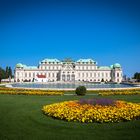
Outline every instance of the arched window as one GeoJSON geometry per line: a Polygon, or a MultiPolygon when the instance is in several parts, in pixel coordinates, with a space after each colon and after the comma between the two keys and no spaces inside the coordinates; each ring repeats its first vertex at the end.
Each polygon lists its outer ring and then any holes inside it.
{"type": "Polygon", "coordinates": [[[76,75],[72,74],[72,81],[75,81],[75,76],[76,75]]]}
{"type": "Polygon", "coordinates": [[[31,77],[31,73],[29,73],[29,77],[31,77]]]}
{"type": "Polygon", "coordinates": [[[68,73],[67,77],[67,81],[70,81],[70,75],[68,73]]]}
{"type": "Polygon", "coordinates": [[[27,73],[25,73],[25,77],[27,77],[27,73]]]}
{"type": "Polygon", "coordinates": [[[62,80],[65,81],[65,75],[63,73],[62,78],[62,80]]]}

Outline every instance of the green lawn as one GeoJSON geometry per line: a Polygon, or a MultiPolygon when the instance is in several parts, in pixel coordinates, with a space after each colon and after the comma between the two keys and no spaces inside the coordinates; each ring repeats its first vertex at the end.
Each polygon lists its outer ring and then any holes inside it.
{"type": "MultiPolygon", "coordinates": [[[[0,140],[32,140],[36,139],[41,140],[45,139],[46,140],[102,140],[135,140],[139,139],[140,135],[140,120],[128,122],[114,123],[102,123],[104,124],[96,123],[84,124],[76,122],[68,122],[51,118],[46,116],[42,114],[41,109],[43,105],[68,100],[73,100],[81,98],[92,98],[96,97],[101,98],[101,96],[93,95],[89,95],[81,97],[75,96],[66,95],[62,96],[45,96],[29,95],[31,96],[25,95],[4,95],[0,94],[0,140]]],[[[134,95],[126,96],[124,95],[120,96],[108,96],[106,97],[125,100],[135,102],[140,102],[140,95],[134,95]]]]}

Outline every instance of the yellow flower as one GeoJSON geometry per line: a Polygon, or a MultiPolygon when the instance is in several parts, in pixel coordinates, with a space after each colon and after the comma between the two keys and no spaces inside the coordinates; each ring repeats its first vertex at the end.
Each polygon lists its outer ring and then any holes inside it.
{"type": "Polygon", "coordinates": [[[66,102],[58,103],[57,103],[50,105],[43,106],[42,111],[47,115],[61,119],[69,121],[76,121],[84,123],[87,122],[91,123],[92,122],[101,122],[99,123],[108,122],[116,122],[125,121],[129,121],[133,119],[138,119],[136,118],[140,117],[140,104],[133,103],[129,103],[124,101],[116,101],[116,102],[115,106],[104,106],[98,105],[82,104],[82,105],[80,104],[76,101],[64,101],[66,102]]]}

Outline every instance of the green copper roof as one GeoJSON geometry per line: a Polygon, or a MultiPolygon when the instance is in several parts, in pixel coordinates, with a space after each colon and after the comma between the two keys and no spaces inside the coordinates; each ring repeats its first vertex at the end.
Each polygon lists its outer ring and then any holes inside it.
{"type": "MultiPolygon", "coordinates": [[[[47,58],[45,59],[40,62],[39,63],[39,64],[47,62],[54,63],[68,62],[73,62],[75,61],[73,61],[70,59],[64,59],[64,61],[61,61],[57,59],[49,59],[47,58]]],[[[92,59],[80,59],[76,61],[76,62],[89,63],[97,63],[92,59]]]]}
{"type": "Polygon", "coordinates": [[[35,66],[26,66],[25,64],[24,69],[37,69],[37,67],[35,66]]]}
{"type": "Polygon", "coordinates": [[[75,62],[70,58],[64,58],[66,59],[62,60],[62,62],[66,62],[70,63],[75,62]]]}
{"type": "Polygon", "coordinates": [[[116,63],[112,66],[115,68],[121,68],[121,65],[118,63],[116,63]]]}
{"type": "Polygon", "coordinates": [[[92,63],[96,62],[92,59],[80,59],[75,62],[81,62],[88,63],[92,62],[92,63]]]}
{"type": "Polygon", "coordinates": [[[18,68],[29,69],[37,69],[37,67],[35,66],[29,66],[19,63],[15,66],[18,68]]]}
{"type": "Polygon", "coordinates": [[[19,63],[15,65],[17,66],[15,67],[20,68],[24,66],[20,63],[19,63]]]}
{"type": "Polygon", "coordinates": [[[111,70],[111,68],[107,66],[101,66],[97,68],[100,70],[111,70]]]}
{"type": "Polygon", "coordinates": [[[45,59],[40,62],[61,62],[57,59],[45,59]]]}
{"type": "Polygon", "coordinates": [[[110,68],[113,69],[113,65],[110,65],[110,68]]]}

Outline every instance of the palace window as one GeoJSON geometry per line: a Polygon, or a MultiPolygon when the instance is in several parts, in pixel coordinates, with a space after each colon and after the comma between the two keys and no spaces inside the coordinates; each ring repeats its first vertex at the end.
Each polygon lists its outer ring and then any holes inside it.
{"type": "Polygon", "coordinates": [[[117,77],[119,77],[119,73],[117,73],[117,77]]]}
{"type": "Polygon", "coordinates": [[[72,81],[76,80],[75,79],[75,75],[73,73],[72,75],[72,81]]]}
{"type": "Polygon", "coordinates": [[[92,77],[92,73],[90,73],[90,77],[92,77]]]}
{"type": "Polygon", "coordinates": [[[25,73],[25,77],[27,77],[27,73],[25,73]]]}
{"type": "Polygon", "coordinates": [[[52,77],[54,77],[54,73],[52,73],[52,77]]]}
{"type": "Polygon", "coordinates": [[[65,75],[62,75],[62,80],[65,81],[65,75]]]}
{"type": "Polygon", "coordinates": [[[102,73],[102,77],[104,77],[104,73],[102,73]]]}

